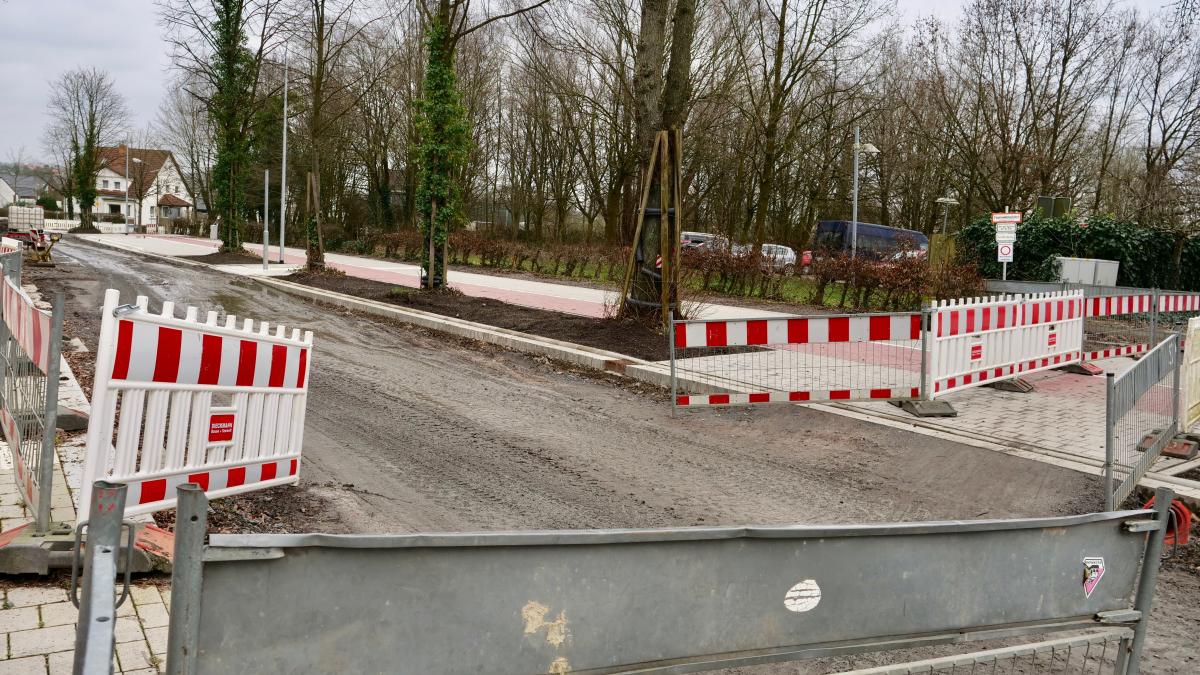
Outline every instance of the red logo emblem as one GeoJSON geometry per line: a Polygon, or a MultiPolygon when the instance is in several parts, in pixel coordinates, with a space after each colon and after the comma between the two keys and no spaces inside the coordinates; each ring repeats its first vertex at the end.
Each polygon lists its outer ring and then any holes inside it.
{"type": "Polygon", "coordinates": [[[211,414],[208,436],[208,443],[225,443],[233,441],[234,435],[235,415],[232,413],[211,414]]]}
{"type": "Polygon", "coordinates": [[[981,360],[982,356],[982,344],[976,344],[971,346],[970,355],[970,359],[973,361],[981,360]]]}

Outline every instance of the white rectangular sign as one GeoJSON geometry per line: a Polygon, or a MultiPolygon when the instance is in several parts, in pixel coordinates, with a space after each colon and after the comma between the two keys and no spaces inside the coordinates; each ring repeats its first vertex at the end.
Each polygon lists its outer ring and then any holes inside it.
{"type": "Polygon", "coordinates": [[[1014,243],[998,243],[997,252],[998,257],[997,258],[998,262],[1013,262],[1014,243]]]}
{"type": "Polygon", "coordinates": [[[1022,219],[1022,214],[1019,212],[995,212],[991,214],[991,219],[993,224],[1000,223],[1020,223],[1022,219]]]}
{"type": "Polygon", "coordinates": [[[1017,223],[997,223],[995,226],[995,239],[997,244],[1010,243],[1015,243],[1016,239],[1016,233],[1017,223]]]}

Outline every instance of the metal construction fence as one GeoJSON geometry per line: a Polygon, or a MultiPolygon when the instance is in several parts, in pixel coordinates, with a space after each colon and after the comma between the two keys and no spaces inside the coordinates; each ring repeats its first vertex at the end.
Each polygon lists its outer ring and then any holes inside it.
{"type": "MultiPolygon", "coordinates": [[[[1154,509],[1053,518],[832,526],[797,526],[385,535],[212,535],[206,544],[207,499],[197,485],[179,487],[166,666],[168,673],[388,672],[430,675],[475,672],[536,673],[678,673],[825,657],[1081,631],[1085,634],[949,657],[959,662],[992,665],[1049,662],[1091,673],[1099,666],[1124,675],[1138,673],[1172,494],[1160,489],[1154,509]]],[[[94,640],[111,649],[112,598],[95,599],[85,582],[76,654],[89,653],[94,640]]],[[[119,530],[120,510],[93,515],[92,528],[119,530]]],[[[102,483],[96,490],[127,489],[102,483]]]]}
{"type": "Polygon", "coordinates": [[[1122,503],[1132,492],[1136,484],[1179,431],[1180,385],[1180,343],[1178,335],[1170,335],[1138,361],[1133,367],[1118,375],[1108,373],[1106,384],[1106,441],[1105,462],[1106,508],[1111,510],[1122,503]]]}
{"type": "Polygon", "coordinates": [[[93,481],[101,479],[130,486],[126,515],[145,513],[172,507],[176,485],[198,483],[212,498],[298,482],[312,347],[312,333],[276,326],[273,334],[268,323],[245,319],[239,329],[234,315],[219,326],[215,310],[200,323],[196,307],[189,307],[183,320],[174,316],[174,303],[165,302],[157,315],[147,311],[147,298],[140,295],[134,305],[121,305],[117,290],[106,291],[93,387],[93,415],[88,431],[84,481],[84,504],[93,481]]]}
{"type": "Polygon", "coordinates": [[[1083,675],[1120,674],[1119,659],[1123,648],[1133,636],[1133,631],[1126,628],[1119,628],[1073,637],[1062,638],[978,652],[971,654],[930,659],[892,666],[886,666],[850,671],[847,675],[920,675],[941,673],[952,674],[956,673],[986,675],[993,674],[1076,673],[1083,675]]]}
{"type": "Polygon", "coordinates": [[[931,318],[928,398],[936,398],[949,392],[1065,365],[1079,361],[1084,310],[1082,293],[1078,291],[1067,292],[941,301],[934,306],[931,318]]]}
{"type": "Polygon", "coordinates": [[[920,399],[924,352],[921,312],[906,313],[816,316],[729,320],[673,321],[671,348],[672,400],[679,406],[835,400],[920,399]]]}
{"type": "Polygon", "coordinates": [[[63,307],[62,294],[55,297],[52,314],[39,309],[21,288],[20,277],[22,252],[0,253],[3,278],[0,282],[0,373],[0,428],[11,455],[16,483],[24,503],[34,518],[35,532],[44,533],[50,528],[52,487],[55,462],[55,446],[63,307]]]}
{"type": "Polygon", "coordinates": [[[1122,356],[1132,356],[1144,353],[1164,335],[1171,332],[1182,333],[1188,318],[1200,314],[1200,293],[1129,287],[1116,287],[1066,283],[990,281],[986,284],[989,291],[1003,293],[1025,293],[1076,290],[1082,291],[1087,299],[1084,327],[1083,361],[1091,361],[1122,356]]]}

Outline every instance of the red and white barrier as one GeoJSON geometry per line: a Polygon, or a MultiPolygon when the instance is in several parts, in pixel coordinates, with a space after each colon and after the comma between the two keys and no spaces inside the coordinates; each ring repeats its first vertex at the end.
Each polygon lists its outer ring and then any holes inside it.
{"type": "Polygon", "coordinates": [[[675,348],[742,346],[778,344],[814,344],[881,341],[920,340],[920,312],[885,315],[783,318],[777,319],[683,322],[675,323],[675,348]]]}
{"type": "Polygon", "coordinates": [[[1151,312],[1154,305],[1153,296],[1148,294],[1126,295],[1087,298],[1085,303],[1086,317],[1116,316],[1121,315],[1147,313],[1151,312]]]}
{"type": "Polygon", "coordinates": [[[997,298],[943,301],[933,307],[929,362],[930,377],[929,396],[935,398],[949,392],[1076,362],[1082,358],[1082,325],[1085,310],[1082,291],[1067,292],[997,298]]]}
{"type": "Polygon", "coordinates": [[[673,324],[672,379],[675,406],[710,406],[798,402],[886,400],[913,400],[921,397],[919,369],[922,334],[922,313],[909,313],[824,316],[805,316],[757,319],[681,321],[673,324]],[[717,393],[680,393],[688,390],[715,388],[717,393]],[[676,358],[682,350],[689,350],[689,356],[676,358]]]}
{"type": "Polygon", "coordinates": [[[22,243],[18,240],[7,237],[0,237],[0,254],[19,252],[23,250],[22,243]]]}
{"type": "Polygon", "coordinates": [[[175,318],[173,303],[164,303],[161,315],[148,314],[146,297],[138,297],[136,305],[119,306],[119,292],[110,289],[106,294],[93,390],[93,418],[89,427],[83,503],[88,503],[91,484],[101,479],[129,485],[126,515],[146,513],[174,506],[176,485],[191,482],[201,484],[210,498],[298,482],[313,334],[293,329],[289,336],[282,325],[271,332],[267,323],[245,319],[240,329],[231,315],[219,326],[216,312],[209,312],[203,324],[197,320],[197,309],[188,307],[185,319],[175,318]]]}
{"type": "Polygon", "coordinates": [[[1161,294],[1158,298],[1158,310],[1161,312],[1195,312],[1200,311],[1200,294],[1161,294]]]}

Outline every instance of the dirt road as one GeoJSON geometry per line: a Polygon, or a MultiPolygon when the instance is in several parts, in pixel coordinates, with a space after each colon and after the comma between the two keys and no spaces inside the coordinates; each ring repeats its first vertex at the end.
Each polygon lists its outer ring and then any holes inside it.
{"type": "MultiPolygon", "coordinates": [[[[67,290],[69,326],[93,349],[103,289],[114,286],[130,299],[136,291],[149,296],[152,310],[164,299],[314,330],[316,337],[302,479],[306,489],[337,512],[313,514],[312,522],[324,529],[371,532],[530,528],[580,528],[915,520],[1054,515],[1084,512],[1101,506],[1098,480],[1052,466],[795,406],[689,413],[672,418],[663,392],[622,386],[616,378],[571,372],[558,364],[409,327],[387,324],[314,306],[247,281],[199,269],[150,260],[68,239],[54,249],[59,268],[31,273],[39,287],[67,290]]],[[[1192,610],[1200,593],[1196,577],[1181,570],[1164,574],[1153,630],[1151,672],[1195,672],[1197,652],[1181,634],[1199,629],[1192,610]]],[[[809,672],[797,666],[775,672],[809,672]]]]}

